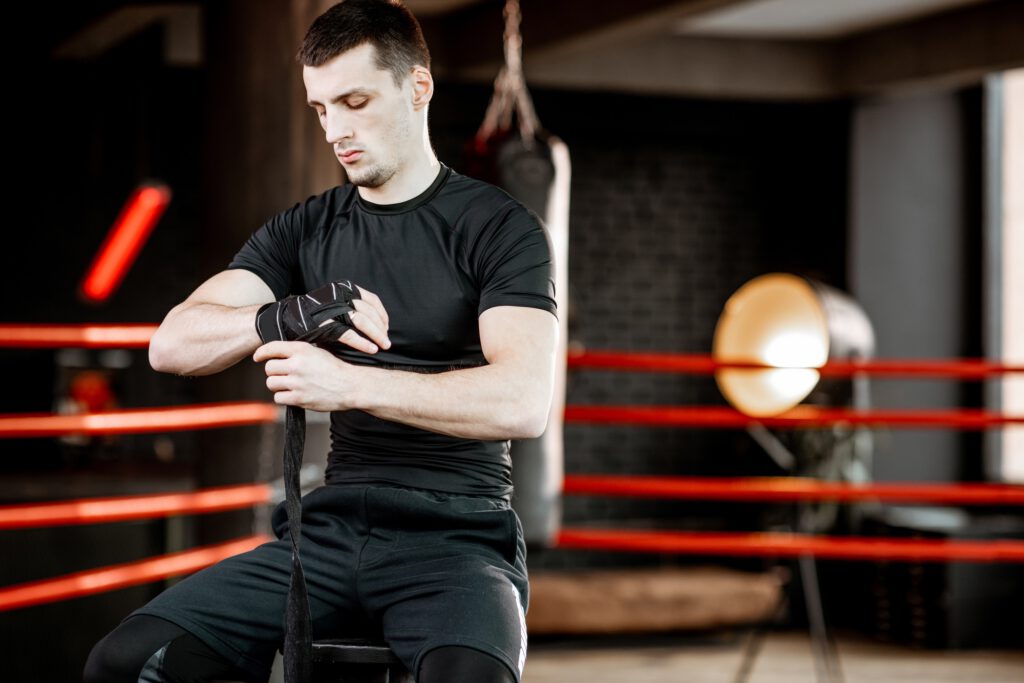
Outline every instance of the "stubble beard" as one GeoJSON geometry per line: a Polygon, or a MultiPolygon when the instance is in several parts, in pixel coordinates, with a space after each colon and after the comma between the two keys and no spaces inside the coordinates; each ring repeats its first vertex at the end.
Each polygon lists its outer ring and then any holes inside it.
{"type": "MultiPolygon", "coordinates": [[[[365,169],[346,170],[350,182],[357,187],[378,188],[390,180],[400,169],[400,163],[398,159],[394,158],[388,161],[382,161],[365,169]]],[[[411,144],[410,133],[412,127],[410,119],[404,116],[386,133],[386,139],[401,141],[395,149],[411,144]]]]}
{"type": "Polygon", "coordinates": [[[383,185],[394,176],[398,169],[397,164],[385,164],[381,163],[366,169],[351,171],[347,171],[348,179],[353,185],[358,187],[377,188],[383,185]]]}

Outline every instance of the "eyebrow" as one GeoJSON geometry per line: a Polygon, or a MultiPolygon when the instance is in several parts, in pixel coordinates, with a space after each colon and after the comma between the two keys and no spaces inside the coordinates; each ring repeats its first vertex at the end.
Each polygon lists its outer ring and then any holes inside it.
{"type": "MultiPolygon", "coordinates": [[[[361,95],[365,96],[375,94],[374,90],[362,87],[358,87],[343,92],[335,96],[331,101],[332,104],[337,103],[353,95],[361,95]]],[[[323,104],[314,100],[307,100],[308,106],[321,105],[323,104]]]]}

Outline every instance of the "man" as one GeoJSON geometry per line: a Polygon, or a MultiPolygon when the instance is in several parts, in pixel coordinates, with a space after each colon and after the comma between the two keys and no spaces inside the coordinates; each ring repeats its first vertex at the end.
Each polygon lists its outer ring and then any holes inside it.
{"type": "MultiPolygon", "coordinates": [[[[395,0],[348,0],[327,10],[311,25],[298,55],[308,98],[350,182],[296,204],[258,228],[227,267],[169,312],[150,343],[150,361],[155,370],[193,376],[217,373],[249,355],[263,366],[276,403],[331,413],[331,447],[325,485],[304,497],[301,553],[315,637],[381,634],[421,683],[520,681],[526,653],[525,615],[529,590],[521,523],[509,504],[512,491],[509,439],[534,438],[544,432],[552,395],[557,326],[550,242],[537,217],[496,187],[462,176],[438,161],[429,143],[427,110],[434,91],[427,48],[415,18],[395,0]],[[329,350],[295,339],[312,325],[306,313],[326,297],[350,311],[333,319],[350,325],[329,350]]],[[[191,575],[131,614],[93,649],[85,670],[86,681],[266,680],[281,641],[291,562],[283,502],[272,516],[277,539],[191,575]]]]}

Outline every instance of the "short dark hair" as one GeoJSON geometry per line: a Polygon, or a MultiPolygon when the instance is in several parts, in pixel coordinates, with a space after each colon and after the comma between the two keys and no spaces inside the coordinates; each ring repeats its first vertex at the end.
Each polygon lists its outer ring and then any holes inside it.
{"type": "Polygon", "coordinates": [[[380,69],[390,71],[396,86],[400,86],[415,65],[420,65],[430,69],[430,55],[418,21],[399,0],[344,0],[331,7],[315,19],[310,27],[296,56],[297,61],[304,66],[319,67],[345,52],[366,43],[373,44],[376,54],[376,64],[380,69]]]}

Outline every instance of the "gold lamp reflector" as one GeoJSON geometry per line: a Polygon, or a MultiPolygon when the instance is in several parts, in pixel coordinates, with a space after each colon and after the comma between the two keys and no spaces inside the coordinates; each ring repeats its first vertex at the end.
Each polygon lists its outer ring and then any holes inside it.
{"type": "Polygon", "coordinates": [[[772,273],[757,277],[742,286],[727,301],[715,329],[712,353],[715,360],[763,363],[780,369],[718,369],[715,374],[718,386],[728,401],[745,414],[762,417],[780,414],[797,405],[810,394],[819,381],[820,373],[814,369],[823,366],[829,358],[872,355],[874,344],[873,332],[865,314],[855,301],[839,290],[807,278],[785,273],[772,273]]]}

